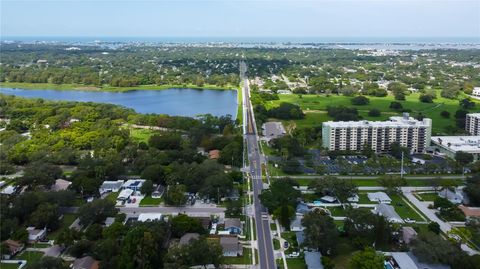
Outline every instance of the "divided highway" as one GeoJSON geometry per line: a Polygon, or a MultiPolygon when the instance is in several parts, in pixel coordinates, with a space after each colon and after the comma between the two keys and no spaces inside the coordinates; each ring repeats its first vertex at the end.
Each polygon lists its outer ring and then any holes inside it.
{"type": "MultiPolygon", "coordinates": [[[[243,91],[244,127],[244,135],[247,149],[249,164],[249,173],[252,180],[253,194],[254,212],[257,240],[259,265],[261,269],[275,269],[276,267],[269,220],[267,211],[262,205],[258,196],[262,191],[263,187],[262,174],[262,161],[256,126],[252,106],[250,100],[250,93],[247,79],[243,77],[244,82],[243,91]]],[[[242,74],[246,71],[246,67],[244,65],[242,74]]]]}

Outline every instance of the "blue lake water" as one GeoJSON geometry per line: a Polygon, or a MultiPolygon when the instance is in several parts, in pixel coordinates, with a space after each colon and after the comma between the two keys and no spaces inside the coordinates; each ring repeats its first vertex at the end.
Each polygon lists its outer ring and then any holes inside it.
{"type": "Polygon", "coordinates": [[[237,91],[233,90],[183,89],[179,89],[175,88],[163,90],[140,90],[124,92],[105,92],[83,91],[66,91],[41,89],[37,90],[30,90],[14,88],[1,88],[0,93],[28,98],[41,98],[49,100],[77,101],[84,102],[109,103],[123,106],[134,109],[137,113],[147,113],[166,114],[174,116],[185,116],[194,117],[201,114],[211,114],[217,116],[221,116],[229,114],[234,118],[236,117],[237,107],[237,91]]]}

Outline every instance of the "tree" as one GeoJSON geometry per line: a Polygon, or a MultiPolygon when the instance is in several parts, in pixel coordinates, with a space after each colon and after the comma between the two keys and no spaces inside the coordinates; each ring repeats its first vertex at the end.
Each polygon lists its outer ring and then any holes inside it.
{"type": "Polygon", "coordinates": [[[36,269],[68,269],[69,267],[66,262],[62,259],[48,256],[43,256],[39,261],[32,263],[29,267],[29,268],[36,269]]]}
{"type": "Polygon", "coordinates": [[[300,197],[300,191],[293,188],[296,183],[290,179],[286,178],[277,180],[272,183],[269,189],[265,190],[260,194],[260,198],[264,206],[268,208],[269,212],[273,212],[274,216],[278,219],[284,227],[288,229],[290,225],[290,219],[294,216],[295,212],[294,208],[296,207],[297,203],[297,198],[300,197]]]}
{"type": "Polygon", "coordinates": [[[103,229],[102,225],[98,224],[95,223],[87,227],[85,234],[86,238],[91,241],[96,241],[102,238],[103,229]]]}
{"type": "Polygon", "coordinates": [[[480,206],[480,174],[476,174],[467,178],[466,185],[464,189],[465,193],[468,195],[471,205],[476,206],[480,206]]]}
{"type": "Polygon", "coordinates": [[[223,262],[223,251],[220,245],[216,242],[201,237],[198,239],[194,239],[189,242],[189,244],[182,246],[173,246],[169,249],[165,259],[164,268],[168,269],[185,268],[189,268],[193,266],[201,266],[204,268],[211,264],[218,269],[223,262]]]}
{"type": "Polygon", "coordinates": [[[403,107],[401,103],[393,101],[393,102],[390,103],[389,107],[390,109],[399,110],[403,109],[403,107]]]}
{"type": "Polygon", "coordinates": [[[67,228],[63,228],[58,234],[58,236],[56,240],[55,241],[56,244],[62,245],[68,247],[72,245],[75,241],[80,239],[80,233],[75,230],[67,228]]]}
{"type": "Polygon", "coordinates": [[[424,103],[433,103],[433,97],[430,95],[426,94],[422,94],[421,96],[420,94],[419,100],[424,103]]]}
{"type": "Polygon", "coordinates": [[[470,153],[465,152],[461,151],[457,151],[455,155],[455,160],[461,165],[466,165],[472,162],[473,162],[473,155],[470,153]]]}
{"type": "Polygon", "coordinates": [[[379,109],[373,108],[374,109],[370,109],[368,113],[369,116],[372,117],[377,117],[381,116],[381,111],[379,109]]]}
{"type": "Polygon", "coordinates": [[[458,251],[461,251],[458,246],[448,240],[444,240],[440,237],[430,232],[426,232],[417,234],[417,238],[412,241],[412,250],[414,254],[418,257],[419,261],[429,263],[448,263],[446,264],[452,263],[453,257],[457,255],[458,251]]]}
{"type": "Polygon", "coordinates": [[[155,183],[164,185],[165,183],[165,170],[162,165],[157,164],[153,164],[155,165],[150,165],[145,168],[141,173],[141,177],[147,180],[149,180],[155,183]]]}
{"type": "Polygon", "coordinates": [[[302,172],[302,166],[298,160],[294,159],[290,159],[285,162],[282,167],[282,171],[286,173],[287,174],[298,174],[302,172]]]}
{"type": "Polygon", "coordinates": [[[171,221],[172,235],[178,238],[182,236],[186,233],[201,233],[199,234],[205,233],[205,231],[201,224],[199,220],[188,216],[189,215],[180,214],[174,217],[173,217],[171,221]]]}
{"type": "Polygon", "coordinates": [[[383,175],[379,180],[379,184],[386,189],[387,193],[400,193],[400,189],[401,187],[406,185],[407,183],[405,179],[397,175],[383,175]]]}
{"type": "Polygon", "coordinates": [[[475,102],[471,101],[469,98],[465,98],[461,100],[460,99],[459,103],[462,108],[466,110],[473,109],[475,106],[475,102]]]}
{"type": "Polygon", "coordinates": [[[140,189],[141,193],[149,197],[154,190],[153,182],[150,180],[146,180],[143,184],[140,189]]]}
{"type": "Polygon", "coordinates": [[[81,225],[87,225],[95,223],[99,224],[103,224],[103,223],[107,217],[111,217],[115,216],[118,211],[114,203],[108,200],[104,199],[97,199],[90,203],[88,203],[80,207],[79,210],[78,215],[81,225]]]}
{"type": "Polygon", "coordinates": [[[369,104],[369,99],[367,97],[363,96],[355,96],[357,97],[353,97],[351,100],[352,105],[365,105],[369,104]]]}
{"type": "Polygon", "coordinates": [[[439,235],[441,231],[440,226],[437,222],[431,221],[433,222],[429,222],[428,226],[428,230],[438,235],[439,235]]]}
{"type": "Polygon", "coordinates": [[[403,147],[397,142],[393,142],[390,147],[390,154],[397,159],[401,159],[402,157],[402,153],[403,151],[403,156],[404,158],[408,158],[410,151],[407,147],[403,147]]]}
{"type": "Polygon", "coordinates": [[[384,263],[385,259],[383,255],[384,254],[378,253],[372,248],[366,248],[362,251],[359,251],[353,254],[349,264],[349,268],[354,269],[384,269],[384,263]]]}
{"type": "Polygon", "coordinates": [[[30,164],[25,168],[23,176],[20,181],[20,185],[29,186],[37,186],[42,185],[48,188],[55,183],[55,180],[61,177],[64,172],[57,166],[46,163],[40,162],[36,162],[30,164]]]}
{"type": "Polygon", "coordinates": [[[350,181],[345,179],[341,179],[334,176],[326,176],[321,180],[317,180],[312,182],[309,186],[310,189],[315,189],[316,194],[324,195],[328,195],[336,197],[340,203],[344,203],[348,202],[348,198],[355,196],[358,192],[358,189],[356,185],[350,181]]]}
{"type": "Polygon", "coordinates": [[[79,258],[83,256],[87,253],[90,252],[93,246],[93,243],[87,240],[78,240],[80,241],[76,241],[68,250],[68,253],[73,256],[77,258],[79,258]]]}
{"type": "Polygon", "coordinates": [[[302,220],[302,224],[305,228],[304,232],[305,234],[305,245],[310,248],[317,249],[321,251],[323,255],[332,255],[335,251],[336,246],[338,242],[338,231],[336,225],[331,217],[327,215],[321,211],[316,210],[310,212],[304,216],[302,220]]]}
{"type": "Polygon", "coordinates": [[[290,229],[290,225],[291,221],[295,216],[295,210],[292,206],[288,205],[281,205],[280,207],[276,208],[273,212],[273,216],[274,218],[279,220],[279,222],[282,226],[288,230],[290,229]]]}
{"type": "Polygon", "coordinates": [[[392,82],[387,86],[388,91],[392,92],[395,98],[395,100],[405,100],[405,96],[407,91],[407,87],[405,84],[398,82],[392,82]]]}
{"type": "Polygon", "coordinates": [[[187,199],[186,198],[185,194],[186,190],[185,185],[179,184],[175,184],[177,185],[169,185],[167,189],[166,198],[165,202],[168,204],[175,205],[180,206],[178,205],[183,205],[185,204],[187,199]]]}
{"type": "Polygon", "coordinates": [[[46,227],[49,229],[56,229],[59,224],[59,219],[60,215],[58,206],[54,204],[45,203],[39,205],[37,209],[31,214],[30,219],[30,224],[35,227],[42,228],[46,227]]]}
{"type": "Polygon", "coordinates": [[[445,111],[441,111],[440,115],[444,118],[450,118],[450,113],[451,112],[447,111],[443,110],[445,111]]]}

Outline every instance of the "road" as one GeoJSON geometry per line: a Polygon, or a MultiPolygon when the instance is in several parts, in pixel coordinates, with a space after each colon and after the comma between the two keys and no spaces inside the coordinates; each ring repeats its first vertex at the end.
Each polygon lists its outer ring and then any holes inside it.
{"type": "MultiPolygon", "coordinates": [[[[261,203],[258,196],[261,192],[263,188],[262,173],[262,160],[253,110],[250,100],[250,95],[248,81],[243,75],[244,84],[243,93],[244,125],[244,136],[247,148],[249,164],[249,173],[252,180],[254,212],[257,239],[259,266],[262,269],[275,269],[276,267],[269,220],[267,211],[261,203]]],[[[246,67],[244,67],[244,72],[246,71],[246,67]]]]}
{"type": "MultiPolygon", "coordinates": [[[[193,217],[209,217],[212,215],[217,215],[221,218],[224,218],[224,214],[225,208],[217,207],[179,207],[161,206],[156,207],[117,207],[121,213],[124,213],[130,216],[137,216],[141,213],[160,213],[164,215],[169,215],[186,214],[193,217]]],[[[67,213],[77,213],[79,208],[77,207],[69,207],[67,208],[62,208],[62,212],[67,213]]]]}
{"type": "MultiPolygon", "coordinates": [[[[433,175],[429,176],[419,175],[404,176],[405,179],[425,180],[429,180],[433,178],[436,179],[436,178],[441,179],[464,179],[465,175],[460,174],[456,175],[445,175],[437,176],[433,174],[433,175]]],[[[378,179],[382,176],[343,176],[339,175],[341,176],[334,176],[340,179],[372,179],[378,179]]],[[[297,179],[315,179],[322,178],[325,176],[317,175],[301,175],[293,176],[289,175],[288,177],[290,178],[297,179]]],[[[272,176],[272,178],[283,178],[287,176],[285,176],[272,176]]]]}

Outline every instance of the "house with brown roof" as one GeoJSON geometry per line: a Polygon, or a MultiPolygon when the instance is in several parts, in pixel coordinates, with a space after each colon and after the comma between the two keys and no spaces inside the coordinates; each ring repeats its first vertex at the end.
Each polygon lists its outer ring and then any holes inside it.
{"type": "Polygon", "coordinates": [[[236,236],[224,236],[220,238],[220,244],[223,250],[223,256],[232,257],[242,256],[243,254],[243,247],[236,236]]]}
{"type": "Polygon", "coordinates": [[[74,269],[98,269],[99,267],[99,261],[98,261],[94,259],[90,256],[85,256],[85,257],[77,259],[73,262],[72,267],[74,269]]]}
{"type": "Polygon", "coordinates": [[[24,246],[21,242],[9,239],[1,243],[4,244],[8,247],[8,252],[6,253],[2,253],[2,258],[5,259],[10,259],[14,256],[19,252],[23,250],[24,246]]]}

